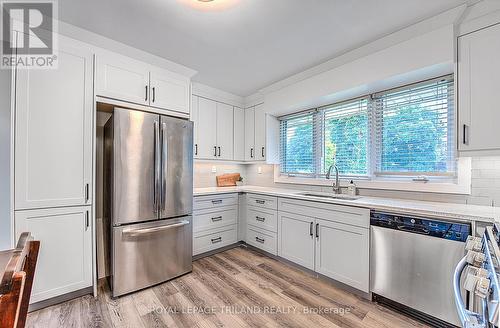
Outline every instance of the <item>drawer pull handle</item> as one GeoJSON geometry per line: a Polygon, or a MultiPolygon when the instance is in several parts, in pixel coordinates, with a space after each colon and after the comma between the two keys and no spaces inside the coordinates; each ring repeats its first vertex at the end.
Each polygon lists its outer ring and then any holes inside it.
{"type": "Polygon", "coordinates": [[[212,204],[221,204],[222,202],[222,200],[212,200],[212,204]]]}
{"type": "Polygon", "coordinates": [[[221,221],[222,220],[222,216],[217,216],[219,217],[214,217],[211,219],[213,223],[214,222],[221,221]]]}
{"type": "Polygon", "coordinates": [[[261,204],[265,204],[265,201],[263,200],[255,200],[256,203],[261,204]]]}
{"type": "Polygon", "coordinates": [[[222,241],[222,237],[219,237],[211,239],[212,244],[218,243],[222,241]]]}
{"type": "Polygon", "coordinates": [[[265,220],[265,219],[266,218],[257,216],[255,217],[257,221],[262,222],[266,221],[265,220]]]}
{"type": "Polygon", "coordinates": [[[265,239],[257,237],[255,237],[255,240],[260,243],[264,243],[265,241],[265,239]]]}

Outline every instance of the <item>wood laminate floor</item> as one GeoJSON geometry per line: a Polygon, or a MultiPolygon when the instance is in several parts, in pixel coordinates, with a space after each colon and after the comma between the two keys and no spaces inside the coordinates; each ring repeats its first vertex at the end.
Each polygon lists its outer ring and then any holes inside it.
{"type": "Polygon", "coordinates": [[[130,327],[134,328],[153,327],[319,327],[424,327],[424,325],[371,302],[344,291],[293,267],[246,248],[239,247],[193,262],[193,272],[163,284],[113,300],[106,284],[100,285],[98,297],[86,296],[28,314],[27,327],[130,327]]]}

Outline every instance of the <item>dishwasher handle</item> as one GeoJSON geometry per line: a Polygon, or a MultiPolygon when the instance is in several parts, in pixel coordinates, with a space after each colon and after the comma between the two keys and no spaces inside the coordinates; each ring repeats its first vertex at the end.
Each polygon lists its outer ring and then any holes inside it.
{"type": "Polygon", "coordinates": [[[412,227],[405,225],[399,225],[397,226],[398,230],[403,231],[420,234],[427,235],[429,235],[429,230],[422,227],[412,227]]]}
{"type": "Polygon", "coordinates": [[[453,281],[454,297],[458,315],[463,328],[477,328],[486,327],[484,315],[479,314],[471,311],[467,309],[464,303],[461,293],[461,278],[464,271],[468,265],[467,260],[467,256],[464,256],[459,262],[454,270],[453,281]]]}

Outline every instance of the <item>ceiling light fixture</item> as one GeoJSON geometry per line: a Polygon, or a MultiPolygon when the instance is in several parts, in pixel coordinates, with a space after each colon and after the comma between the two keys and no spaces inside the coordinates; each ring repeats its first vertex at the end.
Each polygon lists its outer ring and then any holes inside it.
{"type": "Polygon", "coordinates": [[[196,10],[207,12],[219,12],[227,10],[232,8],[239,4],[241,0],[175,0],[178,2],[188,6],[196,10]]]}

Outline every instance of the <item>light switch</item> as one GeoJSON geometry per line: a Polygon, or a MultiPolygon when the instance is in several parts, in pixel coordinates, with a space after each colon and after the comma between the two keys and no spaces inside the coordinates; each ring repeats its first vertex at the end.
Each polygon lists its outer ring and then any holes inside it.
{"type": "Polygon", "coordinates": [[[258,174],[262,174],[262,167],[260,166],[258,166],[258,174]]]}

